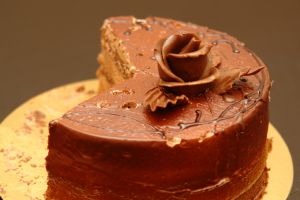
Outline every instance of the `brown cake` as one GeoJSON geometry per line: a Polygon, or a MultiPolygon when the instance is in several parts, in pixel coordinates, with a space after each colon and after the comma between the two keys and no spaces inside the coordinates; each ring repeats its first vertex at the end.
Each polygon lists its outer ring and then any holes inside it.
{"type": "Polygon", "coordinates": [[[270,82],[268,71],[264,63],[242,43],[228,34],[193,24],[163,18],[149,17],[144,20],[129,17],[113,17],[106,20],[101,29],[101,40],[102,50],[99,56],[100,67],[97,73],[102,91],[95,97],[77,106],[58,119],[50,123],[49,153],[46,159],[49,176],[47,199],[54,199],[151,200],[191,199],[212,200],[252,200],[261,198],[267,183],[266,161],[268,150],[267,132],[268,128],[268,109],[270,82]]]}

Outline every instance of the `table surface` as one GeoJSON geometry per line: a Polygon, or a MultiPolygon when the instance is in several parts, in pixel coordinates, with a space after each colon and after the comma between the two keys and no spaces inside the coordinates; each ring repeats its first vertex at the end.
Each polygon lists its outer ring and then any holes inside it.
{"type": "Polygon", "coordinates": [[[73,1],[69,0],[61,1],[19,1],[2,1],[0,7],[0,121],[16,107],[29,98],[48,89],[67,83],[95,77],[95,71],[98,66],[96,59],[97,54],[100,50],[99,46],[99,28],[106,17],[118,15],[134,15],[141,18],[151,15],[160,16],[189,21],[227,32],[237,37],[258,54],[268,66],[274,83],[271,93],[270,117],[271,121],[279,131],[288,144],[293,157],[295,172],[294,185],[288,200],[295,200],[300,198],[300,136],[297,132],[300,111],[299,90],[300,83],[296,82],[300,74],[300,54],[300,0],[272,1],[261,1],[257,0],[247,1],[232,0],[228,1],[216,1],[216,0],[201,2],[199,0],[179,2],[153,0],[148,3],[136,0],[119,2],[111,0],[107,2],[93,0],[85,1],[73,1]]]}

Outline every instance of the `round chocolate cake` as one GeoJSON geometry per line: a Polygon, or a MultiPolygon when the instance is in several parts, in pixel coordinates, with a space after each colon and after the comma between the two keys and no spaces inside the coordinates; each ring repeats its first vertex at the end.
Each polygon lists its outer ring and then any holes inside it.
{"type": "Polygon", "coordinates": [[[228,34],[190,23],[155,17],[140,19],[129,17],[113,17],[106,20],[101,29],[101,52],[98,58],[101,66],[97,72],[101,90],[98,95],[74,108],[58,119],[50,123],[49,152],[46,161],[49,178],[46,198],[51,199],[82,199],[123,200],[169,200],[173,199],[198,200],[251,200],[262,198],[267,182],[266,162],[269,144],[267,139],[270,80],[266,66],[252,51],[246,48],[244,44],[228,34]]]}

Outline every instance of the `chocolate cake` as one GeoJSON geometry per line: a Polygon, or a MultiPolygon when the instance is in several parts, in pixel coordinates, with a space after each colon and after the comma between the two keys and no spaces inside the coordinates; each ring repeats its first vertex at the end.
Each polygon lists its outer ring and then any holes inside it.
{"type": "Polygon", "coordinates": [[[269,121],[268,110],[270,79],[266,66],[258,57],[241,42],[228,34],[205,27],[164,18],[152,17],[142,19],[127,16],[108,18],[101,27],[101,52],[98,58],[101,66],[97,72],[101,91],[98,95],[80,104],[50,124],[49,153],[46,160],[49,177],[47,195],[48,199],[88,199],[117,200],[129,199],[136,200],[196,199],[207,200],[251,200],[262,198],[267,182],[267,173],[266,162],[268,150],[267,130],[269,121]]]}

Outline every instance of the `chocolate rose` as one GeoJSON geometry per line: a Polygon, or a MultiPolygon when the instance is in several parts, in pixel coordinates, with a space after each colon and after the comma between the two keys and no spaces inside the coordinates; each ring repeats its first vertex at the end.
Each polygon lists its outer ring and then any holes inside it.
{"type": "Polygon", "coordinates": [[[176,94],[196,95],[204,91],[217,77],[215,68],[220,62],[219,57],[210,55],[210,50],[213,45],[202,43],[201,41],[195,34],[189,33],[183,33],[181,34],[175,34],[170,36],[161,43],[160,43],[155,51],[155,56],[158,63],[158,69],[161,80],[159,85],[176,94]]]}
{"type": "Polygon", "coordinates": [[[191,33],[181,33],[177,34],[173,34],[159,43],[155,51],[155,57],[158,63],[158,70],[160,77],[159,86],[148,91],[144,103],[146,107],[148,104],[153,112],[158,108],[165,108],[169,105],[175,105],[184,104],[189,101],[188,96],[196,96],[208,89],[212,90],[219,94],[224,93],[232,88],[233,82],[242,76],[251,75],[260,71],[261,68],[253,68],[248,67],[242,68],[219,68],[221,61],[220,57],[210,52],[212,45],[201,41],[199,37],[191,33]]]}

